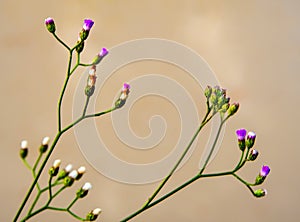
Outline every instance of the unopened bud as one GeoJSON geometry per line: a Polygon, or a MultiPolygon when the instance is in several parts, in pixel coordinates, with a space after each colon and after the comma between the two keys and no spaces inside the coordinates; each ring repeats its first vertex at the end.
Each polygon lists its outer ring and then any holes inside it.
{"type": "Polygon", "coordinates": [[[72,186],[75,180],[78,175],[78,174],[77,170],[74,170],[70,172],[67,177],[64,178],[64,185],[67,186],[72,186]]]}
{"type": "Polygon", "coordinates": [[[107,49],[106,48],[102,48],[102,49],[97,55],[94,59],[92,63],[92,64],[96,65],[100,63],[105,56],[109,53],[107,49]]]}
{"type": "Polygon", "coordinates": [[[88,221],[94,221],[96,220],[98,216],[102,211],[100,208],[97,208],[95,209],[89,213],[87,214],[86,219],[88,221]]]}
{"type": "Polygon", "coordinates": [[[83,40],[79,38],[77,42],[76,50],[79,54],[80,53],[83,51],[84,47],[84,41],[83,40]]]}
{"type": "Polygon", "coordinates": [[[45,19],[45,24],[47,28],[47,29],[50,33],[54,33],[56,30],[55,24],[53,18],[47,17],[49,18],[45,19]]]}
{"type": "Polygon", "coordinates": [[[259,185],[263,183],[267,176],[270,172],[270,170],[269,166],[265,165],[263,165],[258,176],[257,176],[255,181],[255,185],[259,185]]]}
{"type": "Polygon", "coordinates": [[[86,171],[86,168],[84,166],[80,166],[82,167],[78,168],[77,173],[78,171],[78,174],[76,178],[76,180],[79,180],[83,175],[86,171]]]}
{"type": "Polygon", "coordinates": [[[249,155],[248,160],[253,161],[256,159],[259,153],[257,150],[253,149],[254,150],[251,150],[249,155]]]}
{"type": "Polygon", "coordinates": [[[86,183],[77,191],[76,195],[78,198],[82,198],[86,196],[88,193],[88,192],[92,187],[92,185],[88,182],[86,183]]]}
{"type": "Polygon", "coordinates": [[[265,189],[259,189],[254,191],[254,195],[257,197],[263,197],[267,195],[267,190],[265,189]]]}
{"type": "Polygon", "coordinates": [[[48,147],[48,146],[50,139],[49,137],[45,137],[44,139],[43,137],[42,143],[40,147],[40,151],[41,153],[45,153],[47,151],[48,147]]]}
{"type": "Polygon", "coordinates": [[[86,40],[89,34],[90,30],[92,27],[94,23],[94,21],[90,19],[85,19],[84,22],[83,27],[80,33],[79,34],[80,37],[83,41],[86,40]]]}
{"type": "Polygon", "coordinates": [[[54,176],[53,177],[57,175],[58,173],[61,162],[61,161],[62,160],[58,159],[56,160],[55,160],[52,166],[49,170],[49,171],[50,176],[54,176]]]}
{"type": "Polygon", "coordinates": [[[22,140],[24,141],[21,141],[21,148],[19,153],[21,158],[24,159],[27,157],[28,153],[28,142],[26,140],[22,140]]]}
{"type": "Polygon", "coordinates": [[[234,103],[230,105],[227,112],[228,114],[228,116],[232,116],[233,115],[238,111],[239,107],[239,103],[234,103]]]}
{"type": "Polygon", "coordinates": [[[71,172],[73,166],[70,164],[68,164],[63,170],[59,172],[58,176],[58,180],[63,179],[71,172]]]}
{"type": "Polygon", "coordinates": [[[128,83],[124,83],[123,86],[119,99],[115,102],[115,108],[121,108],[125,103],[129,93],[130,93],[130,85],[128,83]]]}
{"type": "Polygon", "coordinates": [[[204,92],[205,97],[208,99],[209,99],[212,93],[212,89],[211,86],[207,86],[204,92]]]}
{"type": "Polygon", "coordinates": [[[256,134],[253,132],[249,132],[247,136],[246,143],[246,145],[249,149],[253,147],[256,137],[256,134]]]}

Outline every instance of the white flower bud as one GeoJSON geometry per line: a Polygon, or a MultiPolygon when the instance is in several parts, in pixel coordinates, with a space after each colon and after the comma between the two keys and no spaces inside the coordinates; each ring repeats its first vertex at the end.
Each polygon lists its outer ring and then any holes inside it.
{"type": "Polygon", "coordinates": [[[77,170],[74,170],[70,172],[68,176],[73,179],[77,179],[75,178],[79,175],[78,174],[77,170]]]}
{"type": "Polygon", "coordinates": [[[58,168],[60,166],[61,162],[61,160],[60,159],[56,159],[53,164],[53,168],[58,168]]]}
{"type": "Polygon", "coordinates": [[[95,208],[92,212],[92,214],[97,215],[97,216],[103,211],[99,208],[95,208]]]}
{"type": "Polygon", "coordinates": [[[82,186],[82,190],[89,191],[92,187],[91,183],[87,182],[82,186]]]}
{"type": "Polygon", "coordinates": [[[28,148],[28,141],[27,140],[23,140],[22,142],[21,140],[21,148],[24,149],[28,148]]]}
{"type": "Polygon", "coordinates": [[[44,137],[42,141],[42,145],[45,146],[49,144],[50,138],[48,137],[44,137]]]}
{"type": "Polygon", "coordinates": [[[68,164],[65,168],[65,170],[64,168],[65,172],[69,173],[72,169],[73,168],[72,164],[68,164]]]}
{"type": "Polygon", "coordinates": [[[79,174],[84,174],[86,172],[86,168],[84,166],[80,166],[82,167],[79,167],[77,171],[78,171],[79,174]]]}

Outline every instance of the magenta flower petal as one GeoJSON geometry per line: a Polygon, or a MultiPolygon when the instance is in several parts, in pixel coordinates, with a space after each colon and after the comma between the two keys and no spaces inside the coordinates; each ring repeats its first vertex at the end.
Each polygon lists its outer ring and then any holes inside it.
{"type": "Polygon", "coordinates": [[[54,24],[54,19],[50,17],[49,17],[45,19],[45,24],[47,25],[54,24]]]}
{"type": "Polygon", "coordinates": [[[106,48],[101,48],[103,49],[99,52],[99,56],[102,57],[106,56],[109,52],[106,48]]]}
{"type": "Polygon", "coordinates": [[[89,31],[92,27],[94,23],[94,21],[90,19],[85,19],[84,21],[83,28],[85,31],[89,31]]]}
{"type": "Polygon", "coordinates": [[[260,176],[265,177],[270,173],[270,169],[269,166],[265,165],[263,165],[260,172],[260,176]]]}
{"type": "Polygon", "coordinates": [[[122,91],[126,91],[130,89],[130,84],[126,83],[125,83],[124,82],[122,91]]]}
{"type": "Polygon", "coordinates": [[[236,130],[236,134],[238,138],[238,140],[244,140],[246,136],[247,131],[245,130],[247,129],[242,129],[244,128],[236,130]]]}

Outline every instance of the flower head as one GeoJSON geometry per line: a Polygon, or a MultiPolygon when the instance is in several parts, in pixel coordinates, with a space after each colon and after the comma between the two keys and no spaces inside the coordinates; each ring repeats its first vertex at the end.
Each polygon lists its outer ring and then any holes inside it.
{"type": "Polygon", "coordinates": [[[94,21],[90,19],[85,19],[84,21],[83,28],[85,31],[89,31],[92,27],[94,25],[94,21]]]}
{"type": "Polygon", "coordinates": [[[249,149],[253,147],[255,141],[256,135],[254,132],[249,132],[247,136],[246,145],[249,149]]]}
{"type": "Polygon", "coordinates": [[[102,57],[106,56],[109,52],[106,48],[102,48],[102,50],[97,54],[101,57],[102,57]]]}
{"type": "Polygon", "coordinates": [[[92,64],[96,65],[100,63],[102,60],[109,52],[106,48],[102,48],[101,50],[93,60],[92,64]]]}
{"type": "Polygon", "coordinates": [[[257,150],[254,149],[250,151],[248,160],[253,161],[256,159],[259,153],[257,150]]]}
{"type": "Polygon", "coordinates": [[[102,211],[100,208],[95,208],[95,209],[91,211],[91,212],[87,214],[86,219],[89,221],[94,221],[96,220],[98,216],[102,211]]]}
{"type": "Polygon", "coordinates": [[[45,24],[47,28],[47,29],[50,33],[54,33],[56,30],[55,24],[53,18],[49,17],[45,19],[45,24]]]}
{"type": "Polygon", "coordinates": [[[245,131],[247,130],[242,128],[237,130],[236,129],[236,134],[238,138],[239,141],[244,140],[246,136],[247,131],[245,131]]]}
{"type": "Polygon", "coordinates": [[[270,169],[269,166],[265,165],[263,165],[260,171],[260,176],[265,177],[270,173],[270,169]]]}

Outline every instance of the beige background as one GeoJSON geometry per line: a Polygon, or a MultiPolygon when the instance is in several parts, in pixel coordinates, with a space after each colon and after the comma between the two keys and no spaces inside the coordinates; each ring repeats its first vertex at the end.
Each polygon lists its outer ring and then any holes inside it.
{"type": "MultiPolygon", "coordinates": [[[[227,88],[232,99],[241,103],[239,114],[228,124],[222,150],[210,166],[208,171],[218,171],[232,168],[239,157],[239,152],[235,140],[234,130],[241,127],[253,130],[258,134],[256,148],[261,152],[257,161],[246,166],[240,174],[251,181],[256,175],[262,164],[266,163],[271,166],[271,174],[263,185],[269,192],[267,198],[255,199],[239,182],[229,177],[202,180],[197,182],[168,200],[137,217],[132,221],[245,221],[298,221],[300,195],[298,174],[299,148],[298,137],[299,112],[300,28],[300,5],[299,1],[286,0],[244,1],[204,1],[200,0],[188,1],[131,0],[125,1],[108,0],[90,1],[7,1],[1,0],[0,5],[0,17],[2,22],[0,36],[1,62],[1,144],[2,154],[0,158],[2,173],[0,196],[0,221],[11,221],[32,180],[29,173],[18,158],[19,142],[26,138],[31,146],[29,161],[33,161],[41,138],[47,135],[53,138],[56,131],[56,106],[66,67],[67,53],[46,31],[43,22],[48,15],[55,18],[59,35],[71,45],[75,42],[84,18],[89,17],[96,21],[82,57],[84,61],[89,61],[101,47],[105,46],[109,48],[128,40],[148,37],[163,38],[173,40],[192,48],[208,62],[216,74],[223,87],[227,88]]],[[[121,184],[110,180],[96,172],[83,157],[77,145],[73,133],[69,132],[61,140],[51,159],[61,158],[64,164],[71,162],[76,166],[85,165],[88,171],[84,178],[76,184],[77,188],[85,181],[91,181],[94,187],[87,198],[75,205],[74,210],[83,216],[91,209],[98,206],[104,210],[100,221],[117,221],[137,209],[158,184],[138,186],[121,184]]],[[[165,116],[170,128],[161,147],[156,147],[156,151],[145,156],[145,153],[124,152],[127,148],[118,141],[111,130],[111,122],[109,116],[97,121],[100,129],[108,129],[103,136],[116,155],[129,161],[152,161],[163,156],[171,150],[180,131],[176,109],[166,101],[149,97],[143,101],[139,101],[132,110],[131,123],[137,134],[144,136],[149,133],[148,122],[150,116],[158,112],[165,116]]],[[[108,107],[122,83],[144,73],[153,72],[174,75],[191,93],[201,112],[203,99],[199,88],[184,72],[167,64],[145,62],[131,65],[115,73],[105,86],[99,98],[99,110],[108,107]]],[[[199,142],[194,156],[184,168],[179,171],[163,192],[174,187],[195,173],[204,142],[199,142]]],[[[84,69],[80,69],[71,81],[64,103],[64,124],[68,123],[71,119],[72,98],[79,76],[84,69]]],[[[30,221],[75,221],[71,216],[62,213],[45,212],[30,221]]],[[[57,204],[67,203],[73,196],[76,189],[72,188],[64,194],[57,204]]],[[[47,178],[46,173],[41,180],[43,185],[47,178]]],[[[207,130],[201,136],[208,136],[207,130]]]]}

